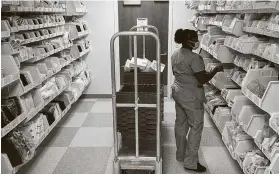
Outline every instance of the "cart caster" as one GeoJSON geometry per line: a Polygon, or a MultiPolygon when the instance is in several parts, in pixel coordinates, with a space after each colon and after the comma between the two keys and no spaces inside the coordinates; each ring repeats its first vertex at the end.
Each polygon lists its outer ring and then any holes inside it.
{"type": "Polygon", "coordinates": [[[163,173],[162,170],[162,159],[158,162],[156,162],[156,170],[154,174],[162,174],[163,173]]]}
{"type": "Polygon", "coordinates": [[[121,172],[120,165],[119,161],[114,161],[113,166],[114,174],[123,174],[121,172]]]}

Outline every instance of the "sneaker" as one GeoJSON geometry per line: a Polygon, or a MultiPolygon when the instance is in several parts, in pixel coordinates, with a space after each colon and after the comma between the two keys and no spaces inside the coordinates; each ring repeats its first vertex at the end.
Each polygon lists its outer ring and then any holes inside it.
{"type": "Polygon", "coordinates": [[[201,173],[206,171],[206,167],[203,166],[199,163],[197,163],[197,169],[189,169],[185,167],[183,167],[187,170],[189,170],[201,173]]]}

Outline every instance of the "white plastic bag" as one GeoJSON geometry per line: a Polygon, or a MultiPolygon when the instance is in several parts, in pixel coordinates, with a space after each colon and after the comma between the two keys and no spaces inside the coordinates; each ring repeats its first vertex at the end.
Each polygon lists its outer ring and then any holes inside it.
{"type": "MultiPolygon", "coordinates": [[[[137,67],[141,69],[141,70],[145,70],[148,64],[149,60],[147,59],[137,58],[137,67]]],[[[135,66],[135,59],[133,56],[130,62],[130,66],[133,67],[135,66]]]]}
{"type": "MultiPolygon", "coordinates": [[[[153,71],[157,72],[157,61],[156,60],[152,60],[154,61],[152,62],[150,67],[153,71]]],[[[160,71],[163,72],[165,67],[165,66],[166,65],[161,63],[160,71]]]]}

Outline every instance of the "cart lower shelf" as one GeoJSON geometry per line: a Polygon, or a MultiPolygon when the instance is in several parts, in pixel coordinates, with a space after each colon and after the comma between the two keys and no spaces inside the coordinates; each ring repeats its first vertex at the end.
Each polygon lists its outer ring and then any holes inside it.
{"type": "Polygon", "coordinates": [[[120,162],[121,169],[124,170],[137,170],[148,171],[152,171],[156,170],[156,161],[129,161],[124,160],[120,162]]]}
{"type": "MultiPolygon", "coordinates": [[[[144,140],[139,142],[139,157],[156,157],[156,140],[144,140]]],[[[119,150],[119,157],[121,160],[121,157],[134,157],[136,153],[135,148],[135,142],[133,141],[124,140],[123,142],[122,140],[122,146],[119,150]]]]}
{"type": "Polygon", "coordinates": [[[143,170],[122,170],[122,173],[120,174],[155,174],[155,173],[154,169],[153,171],[143,170]]]}
{"type": "MultiPolygon", "coordinates": [[[[119,163],[121,170],[125,172],[123,173],[129,174],[135,172],[133,171],[140,172],[143,174],[151,174],[151,172],[156,170],[156,167],[158,167],[158,164],[156,160],[156,140],[150,140],[140,141],[139,144],[139,158],[135,158],[136,151],[135,148],[135,142],[133,141],[124,140],[121,144],[122,144],[119,150],[119,156],[118,154],[119,163]]],[[[162,153],[162,147],[161,149],[161,155],[162,153]]]]}

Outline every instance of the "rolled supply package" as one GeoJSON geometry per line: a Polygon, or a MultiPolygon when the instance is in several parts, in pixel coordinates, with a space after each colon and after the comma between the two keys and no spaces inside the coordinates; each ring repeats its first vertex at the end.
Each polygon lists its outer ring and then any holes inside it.
{"type": "MultiPolygon", "coordinates": [[[[151,69],[156,72],[157,72],[157,61],[155,60],[154,59],[151,65],[151,69]]],[[[164,68],[165,68],[165,64],[160,63],[162,64],[161,65],[160,71],[163,72],[164,68]]]]}
{"type": "MultiPolygon", "coordinates": [[[[141,69],[141,70],[145,70],[148,64],[149,60],[147,59],[137,58],[137,67],[141,69]]],[[[135,66],[135,59],[133,56],[130,62],[130,66],[133,67],[135,66]]]]}

